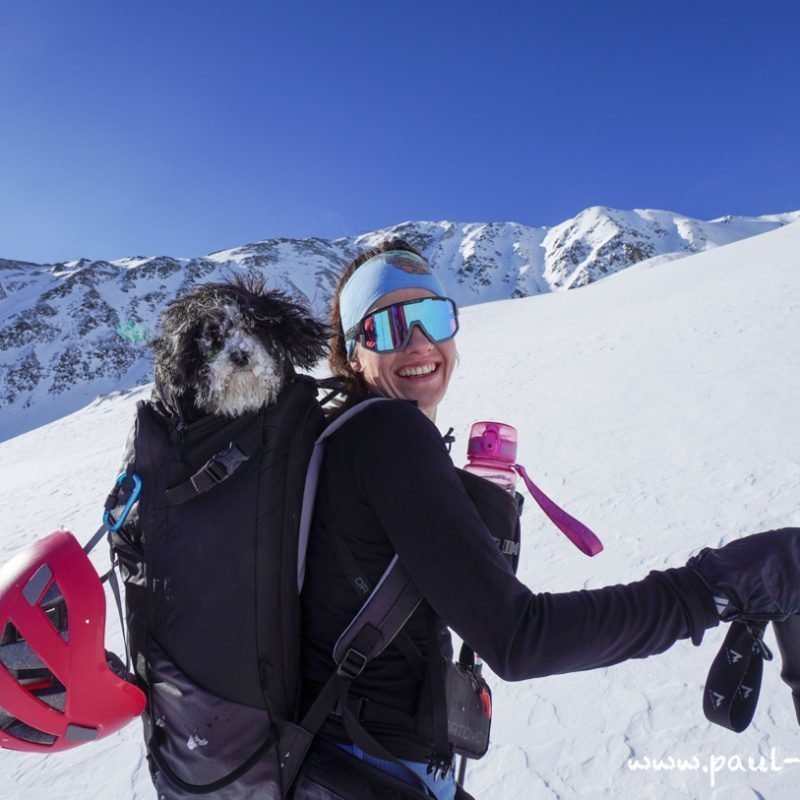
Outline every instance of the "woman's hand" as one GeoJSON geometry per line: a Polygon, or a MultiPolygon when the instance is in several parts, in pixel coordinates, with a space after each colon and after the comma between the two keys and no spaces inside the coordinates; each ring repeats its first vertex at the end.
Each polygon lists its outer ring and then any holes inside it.
{"type": "Polygon", "coordinates": [[[706,548],[687,562],[703,580],[713,594],[721,619],[727,622],[738,619],[781,621],[791,615],[800,613],[800,528],[786,528],[743,537],[717,549],[706,548]]]}

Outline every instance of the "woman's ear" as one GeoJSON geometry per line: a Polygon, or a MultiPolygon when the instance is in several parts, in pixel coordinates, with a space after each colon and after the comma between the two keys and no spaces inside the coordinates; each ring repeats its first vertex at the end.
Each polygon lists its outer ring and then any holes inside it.
{"type": "Polygon", "coordinates": [[[362,371],[362,366],[359,360],[358,355],[359,344],[357,342],[353,347],[352,351],[348,359],[348,363],[350,367],[353,372],[358,373],[362,371]]]}

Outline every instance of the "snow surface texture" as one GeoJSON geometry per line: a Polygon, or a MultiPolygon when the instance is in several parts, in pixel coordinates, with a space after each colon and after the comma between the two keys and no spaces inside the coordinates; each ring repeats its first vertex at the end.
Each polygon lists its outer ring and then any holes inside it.
{"type": "Polygon", "coordinates": [[[264,276],[270,288],[279,288],[310,305],[321,316],[327,316],[330,296],[343,266],[352,256],[390,237],[401,236],[420,249],[435,266],[449,295],[461,306],[583,286],[649,258],[675,259],[767,231],[800,219],[800,212],[757,217],[727,217],[707,223],[667,211],[646,210],[622,211],[595,206],[548,230],[509,223],[409,222],[350,238],[264,241],[192,259],[132,257],[113,262],[84,260],[47,266],[0,260],[0,441],[59,418],[84,406],[100,394],[150,381],[151,366],[145,344],[154,334],[159,313],[165,302],[198,281],[217,280],[232,274],[255,271],[264,276]]]}
{"type": "MultiPolygon", "coordinates": [[[[681,565],[702,546],[717,546],[749,532],[800,524],[800,433],[796,418],[800,395],[800,223],[670,264],[643,264],[580,290],[466,308],[458,341],[460,362],[438,420],[441,430],[455,426],[454,462],[463,464],[470,423],[489,418],[514,424],[519,430],[519,458],[542,489],[600,535],[607,549],[593,560],[581,555],[528,500],[523,518],[522,579],[536,591],[565,591],[637,580],[653,569],[681,565]]],[[[490,754],[467,770],[467,788],[483,800],[698,800],[796,800],[800,769],[800,738],[788,688],[780,682],[778,661],[766,664],[761,700],[751,727],[740,736],[709,724],[702,714],[703,682],[727,628],[710,630],[700,648],[681,641],[663,655],[606,669],[510,684],[493,679],[495,716],[490,754]],[[661,759],[667,768],[647,769],[645,759],[661,759]]],[[[136,400],[148,393],[142,388],[101,398],[79,412],[0,445],[1,559],[63,524],[85,540],[96,528],[105,496],[115,476],[136,400]]],[[[107,740],[46,758],[0,751],[0,799],[7,800],[153,798],[136,723],[107,740]]],[[[109,611],[109,646],[122,652],[115,612],[109,611]]],[[[104,548],[97,548],[96,563],[105,568],[104,548]]]]}

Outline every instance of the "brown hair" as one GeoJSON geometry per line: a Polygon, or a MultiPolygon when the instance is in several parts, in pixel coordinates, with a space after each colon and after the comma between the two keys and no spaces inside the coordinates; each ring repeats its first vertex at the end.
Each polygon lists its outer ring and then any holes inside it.
{"type": "Polygon", "coordinates": [[[370,250],[361,253],[346,266],[340,278],[332,299],[331,316],[331,327],[333,335],[329,343],[329,365],[332,375],[340,379],[346,394],[345,400],[336,408],[334,414],[343,411],[365,398],[370,393],[362,374],[354,371],[349,363],[340,311],[340,294],[347,281],[359,267],[377,255],[390,251],[399,250],[406,251],[424,258],[421,253],[405,241],[398,238],[385,241],[370,250]]]}

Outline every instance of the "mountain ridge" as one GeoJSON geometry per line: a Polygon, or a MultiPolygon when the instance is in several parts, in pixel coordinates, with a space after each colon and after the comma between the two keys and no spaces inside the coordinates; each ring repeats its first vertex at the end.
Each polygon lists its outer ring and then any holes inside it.
{"type": "Polygon", "coordinates": [[[352,237],[263,240],[193,258],[133,256],[114,260],[83,259],[44,265],[0,258],[0,409],[0,441],[83,406],[98,394],[150,381],[151,365],[146,344],[155,332],[158,316],[166,301],[198,282],[222,279],[232,274],[254,272],[264,275],[270,288],[280,289],[309,305],[318,316],[325,316],[342,267],[358,253],[390,237],[403,237],[425,254],[441,278],[448,294],[461,306],[579,288],[651,258],[671,259],[725,245],[800,220],[800,211],[761,217],[726,217],[706,222],[667,211],[640,208],[629,212],[596,205],[555,226],[536,228],[512,222],[409,221],[352,237]]]}

